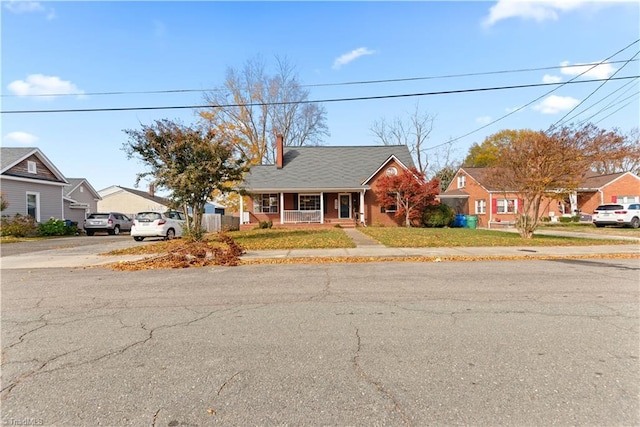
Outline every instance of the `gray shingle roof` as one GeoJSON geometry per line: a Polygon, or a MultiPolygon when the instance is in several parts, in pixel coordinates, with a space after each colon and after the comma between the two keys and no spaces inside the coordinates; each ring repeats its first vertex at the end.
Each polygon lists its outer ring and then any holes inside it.
{"type": "Polygon", "coordinates": [[[342,189],[356,189],[365,188],[363,182],[393,156],[409,168],[415,166],[407,146],[402,145],[390,146],[326,146],[304,147],[284,147],[283,167],[279,169],[274,165],[261,165],[253,166],[245,179],[243,187],[249,191],[266,190],[319,190],[342,189]]]}
{"type": "Polygon", "coordinates": [[[35,147],[1,147],[1,167],[2,171],[3,171],[31,153],[37,150],[35,147]]]}

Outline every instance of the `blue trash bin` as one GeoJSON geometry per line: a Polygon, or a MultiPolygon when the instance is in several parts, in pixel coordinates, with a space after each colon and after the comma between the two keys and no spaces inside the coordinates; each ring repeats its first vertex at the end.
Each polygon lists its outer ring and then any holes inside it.
{"type": "Polygon", "coordinates": [[[466,215],[462,214],[457,214],[453,223],[453,227],[460,227],[464,228],[466,225],[466,215]]]}

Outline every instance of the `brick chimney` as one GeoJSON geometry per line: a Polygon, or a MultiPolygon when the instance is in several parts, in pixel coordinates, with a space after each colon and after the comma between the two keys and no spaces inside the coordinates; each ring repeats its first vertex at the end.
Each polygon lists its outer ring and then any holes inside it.
{"type": "Polygon", "coordinates": [[[149,191],[148,192],[151,197],[154,197],[155,193],[155,188],[154,183],[150,183],[149,187],[149,191]]]}
{"type": "Polygon", "coordinates": [[[278,134],[276,138],[276,167],[280,170],[283,166],[283,136],[282,134],[278,134]]]}

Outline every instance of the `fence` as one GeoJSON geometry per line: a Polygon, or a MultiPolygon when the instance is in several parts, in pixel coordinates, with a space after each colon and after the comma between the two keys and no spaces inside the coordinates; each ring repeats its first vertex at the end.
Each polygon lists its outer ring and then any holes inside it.
{"type": "Polygon", "coordinates": [[[240,222],[239,218],[231,216],[218,214],[204,214],[202,220],[202,225],[204,229],[208,232],[218,232],[224,230],[239,230],[240,222]]]}

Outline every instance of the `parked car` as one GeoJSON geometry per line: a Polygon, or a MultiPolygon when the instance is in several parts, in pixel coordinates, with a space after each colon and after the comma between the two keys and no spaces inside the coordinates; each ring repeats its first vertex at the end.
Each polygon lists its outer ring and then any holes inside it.
{"type": "Polygon", "coordinates": [[[108,212],[106,213],[92,213],[84,220],[83,227],[88,236],[92,236],[97,232],[106,232],[111,235],[117,235],[124,231],[130,231],[132,226],[132,220],[127,216],[121,213],[115,212],[108,212]]]}
{"type": "Polygon", "coordinates": [[[131,236],[137,241],[141,241],[146,237],[161,237],[170,240],[176,237],[181,237],[183,233],[183,225],[186,219],[184,213],[177,211],[169,211],[164,213],[148,211],[137,213],[131,229],[131,236]]]}
{"type": "Polygon", "coordinates": [[[593,224],[597,227],[603,227],[607,225],[611,225],[628,226],[634,228],[638,228],[640,225],[640,203],[624,204],[618,204],[610,203],[598,206],[594,212],[592,218],[593,224]]]}

